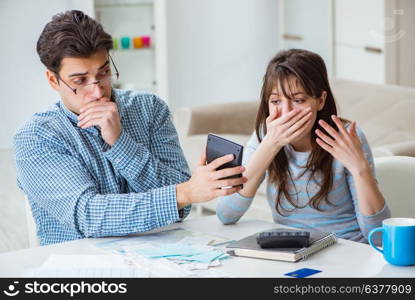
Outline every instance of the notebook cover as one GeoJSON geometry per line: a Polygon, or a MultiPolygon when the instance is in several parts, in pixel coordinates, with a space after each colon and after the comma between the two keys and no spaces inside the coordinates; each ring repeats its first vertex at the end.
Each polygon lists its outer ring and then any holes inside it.
{"type": "MultiPolygon", "coordinates": [[[[254,234],[232,243],[227,246],[229,249],[228,253],[232,255],[275,260],[290,261],[294,262],[303,259],[316,252],[336,242],[337,240],[336,236],[330,232],[310,231],[310,246],[305,248],[283,248],[263,249],[257,244],[256,237],[258,233],[254,234]]],[[[283,231],[290,231],[294,232],[300,230],[290,229],[273,229],[272,231],[278,230],[283,231]]]]}

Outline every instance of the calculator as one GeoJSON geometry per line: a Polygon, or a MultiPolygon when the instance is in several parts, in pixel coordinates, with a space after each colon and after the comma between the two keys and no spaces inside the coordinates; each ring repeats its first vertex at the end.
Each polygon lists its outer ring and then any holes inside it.
{"type": "Polygon", "coordinates": [[[310,232],[304,231],[290,231],[275,230],[269,231],[259,233],[256,238],[257,242],[261,248],[299,248],[308,247],[310,242],[310,232]]]}

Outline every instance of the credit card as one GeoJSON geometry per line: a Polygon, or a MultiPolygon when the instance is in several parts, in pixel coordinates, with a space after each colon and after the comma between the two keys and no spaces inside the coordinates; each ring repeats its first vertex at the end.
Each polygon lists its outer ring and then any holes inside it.
{"type": "Polygon", "coordinates": [[[303,278],[319,273],[323,271],[307,268],[303,268],[295,271],[284,274],[284,275],[297,278],[303,278]]]}

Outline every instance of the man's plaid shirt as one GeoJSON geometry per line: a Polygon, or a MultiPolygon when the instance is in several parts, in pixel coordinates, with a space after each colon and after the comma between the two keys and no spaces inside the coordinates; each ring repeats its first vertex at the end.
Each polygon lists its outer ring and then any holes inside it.
{"type": "Polygon", "coordinates": [[[189,180],[190,174],[186,160],[180,147],[176,131],[171,121],[171,116],[167,105],[154,95],[113,89],[112,96],[117,104],[120,115],[122,130],[119,140],[111,147],[104,142],[97,127],[82,129],[77,126],[77,116],[69,110],[59,101],[44,112],[36,113],[17,133],[14,138],[14,150],[18,185],[28,197],[37,228],[37,233],[42,245],[89,237],[120,236],[149,230],[179,221],[189,213],[190,207],[178,211],[176,199],[176,184],[189,180]]]}

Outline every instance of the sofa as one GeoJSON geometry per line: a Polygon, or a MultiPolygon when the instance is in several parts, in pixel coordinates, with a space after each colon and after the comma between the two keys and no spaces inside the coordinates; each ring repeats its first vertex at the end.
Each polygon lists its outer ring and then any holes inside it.
{"type": "MultiPolygon", "coordinates": [[[[356,121],[366,135],[375,157],[396,156],[408,156],[415,157],[415,88],[387,85],[381,85],[341,80],[337,80],[330,83],[338,106],[339,115],[347,119],[356,121]]],[[[174,120],[185,156],[192,171],[196,166],[199,158],[206,145],[206,137],[208,133],[214,133],[245,146],[253,131],[259,100],[242,102],[232,102],[194,107],[184,107],[177,109],[174,113],[174,120]]],[[[265,181],[260,187],[251,206],[246,215],[265,220],[272,220],[266,197],[265,181]]],[[[214,213],[216,206],[215,200],[199,205],[198,210],[207,209],[214,213]]]]}

